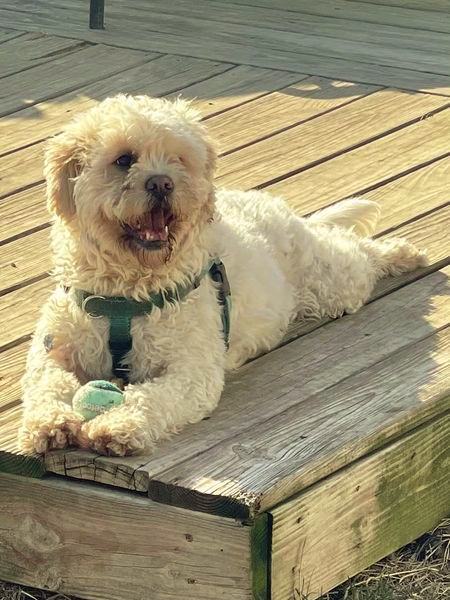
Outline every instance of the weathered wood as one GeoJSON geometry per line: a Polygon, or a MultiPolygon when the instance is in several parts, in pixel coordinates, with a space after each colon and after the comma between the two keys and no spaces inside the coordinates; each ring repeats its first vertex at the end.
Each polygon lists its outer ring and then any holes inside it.
{"type": "Polygon", "coordinates": [[[49,223],[49,215],[46,208],[45,197],[45,190],[43,185],[39,185],[22,191],[3,199],[0,203],[0,242],[3,243],[21,236],[31,230],[35,230],[44,226],[49,223]]]}
{"type": "Polygon", "coordinates": [[[376,186],[382,185],[392,178],[408,172],[428,162],[448,154],[448,129],[450,125],[450,109],[401,129],[371,143],[336,157],[332,160],[317,165],[273,185],[269,185],[267,189],[273,193],[282,195],[294,206],[301,206],[302,212],[311,213],[324,202],[330,203],[359,193],[376,186]]]}
{"type": "Polygon", "coordinates": [[[85,48],[71,54],[54,60],[50,63],[41,64],[26,71],[5,77],[2,81],[0,100],[0,116],[8,114],[46,99],[74,90],[82,85],[102,79],[136,65],[148,62],[157,56],[156,54],[112,48],[100,45],[85,48]],[[66,76],[70,71],[70,77],[66,76]]]}
{"type": "Polygon", "coordinates": [[[0,477],[5,473],[19,474],[27,477],[38,478],[43,476],[45,472],[45,464],[42,456],[32,455],[23,455],[18,448],[17,441],[17,433],[19,429],[22,417],[22,407],[19,405],[8,407],[0,412],[0,477]]]}
{"type": "MultiPolygon", "coordinates": [[[[159,96],[177,91],[176,96],[186,87],[201,81],[198,95],[207,94],[217,85],[217,78],[224,76],[232,65],[205,60],[172,56],[163,56],[146,63],[126,69],[116,74],[83,86],[75,91],[59,95],[56,101],[52,98],[29,108],[24,108],[17,113],[2,118],[0,122],[0,153],[4,153],[41,140],[60,131],[62,127],[71,117],[92,107],[99,101],[116,93],[145,94],[159,96]],[[207,82],[210,78],[214,79],[209,86],[207,82]]],[[[298,75],[282,73],[279,88],[291,81],[300,79],[298,75]]],[[[267,70],[262,72],[272,74],[272,87],[279,76],[267,70]]],[[[259,78],[253,85],[258,88],[259,78]]],[[[225,85],[223,93],[228,93],[225,85]]]]}
{"type": "MultiPolygon", "coordinates": [[[[20,401],[21,393],[20,384],[20,380],[23,374],[25,368],[26,358],[29,346],[29,342],[25,342],[1,353],[0,368],[0,414],[7,408],[17,405],[20,401]]],[[[2,438],[0,433],[0,440],[2,438]]]]}
{"type": "Polygon", "coordinates": [[[250,561],[250,528],[235,521],[162,506],[139,496],[83,484],[53,479],[31,481],[17,476],[0,475],[0,501],[2,520],[0,531],[0,578],[93,599],[104,598],[114,600],[151,598],[155,600],[171,600],[175,598],[214,600],[251,600],[250,561]]]}
{"type": "MultiPolygon", "coordinates": [[[[156,476],[149,484],[149,496],[168,504],[181,499],[186,507],[204,510],[208,507],[217,514],[239,503],[239,515],[246,507],[250,514],[265,511],[319,480],[437,416],[442,415],[450,408],[448,385],[450,374],[450,327],[403,348],[324,391],[305,397],[305,375],[300,360],[286,379],[278,379],[275,393],[272,380],[270,394],[258,385],[252,394],[278,402],[280,397],[295,397],[296,405],[234,436],[156,476]]],[[[272,353],[270,367],[282,371],[285,355],[272,353]]],[[[246,386],[242,374],[238,386],[246,386]]]]}
{"type": "Polygon", "coordinates": [[[0,320],[2,323],[2,328],[0,332],[0,352],[8,348],[29,337],[33,331],[36,319],[40,309],[49,295],[54,285],[51,279],[47,278],[20,289],[12,292],[0,298],[0,320]]]}
{"type": "MultiPolygon", "coordinates": [[[[245,4],[237,5],[231,2],[202,0],[197,0],[194,6],[187,0],[179,0],[169,5],[163,0],[153,1],[151,7],[145,2],[134,2],[133,6],[138,14],[150,16],[150,12],[171,13],[180,16],[196,17],[203,20],[206,16],[208,20],[223,23],[249,24],[265,29],[269,28],[284,31],[306,34],[315,38],[334,38],[334,43],[338,40],[361,42],[367,49],[368,41],[373,46],[369,58],[374,58],[374,45],[390,48],[411,48],[429,52],[444,52],[449,43],[449,35],[416,28],[412,36],[408,26],[398,26],[367,23],[363,21],[356,22],[342,17],[336,9],[329,12],[329,16],[320,16],[304,13],[297,13],[291,10],[284,10],[283,3],[270,3],[270,7],[257,7],[245,4]]],[[[356,59],[361,60],[362,56],[358,53],[356,59]]],[[[447,4],[447,14],[450,10],[447,4]]],[[[298,46],[293,46],[293,50],[298,46]]]]}
{"type": "Polygon", "coordinates": [[[419,119],[428,113],[445,105],[447,100],[439,97],[420,94],[412,94],[390,89],[380,91],[360,99],[311,121],[297,126],[223,157],[218,166],[217,181],[220,186],[239,186],[248,189],[275,181],[292,173],[333,157],[388,133],[393,130],[419,119]],[[391,110],[395,103],[396,111],[391,110]]]}
{"type": "Polygon", "coordinates": [[[42,142],[9,154],[0,158],[0,168],[1,172],[0,185],[0,199],[29,187],[43,182],[43,169],[44,147],[42,142]]]}
{"type": "MultiPolygon", "coordinates": [[[[90,41],[167,53],[176,53],[237,63],[297,71],[301,64],[301,71],[334,78],[400,87],[450,95],[448,77],[440,73],[448,67],[444,53],[421,52],[408,48],[390,48],[374,43],[361,48],[362,59],[358,51],[362,43],[327,37],[322,38],[276,29],[255,27],[248,23],[225,23],[207,20],[207,15],[201,20],[175,14],[157,14],[152,12],[150,18],[142,20],[142,14],[136,13],[135,20],[131,19],[133,6],[128,7],[126,16],[122,13],[113,15],[114,7],[110,11],[110,31],[96,32],[82,26],[76,4],[72,3],[69,10],[46,6],[42,1],[37,12],[30,7],[24,14],[6,9],[0,10],[0,15],[7,24],[19,29],[38,30],[74,36],[90,41]]],[[[439,31],[447,30],[441,22],[439,31]]],[[[374,28],[372,39],[376,39],[376,26],[374,28]]]]}
{"type": "MultiPolygon", "coordinates": [[[[350,3],[346,0],[323,0],[319,3],[312,3],[308,0],[282,0],[279,4],[282,9],[298,13],[325,16],[336,15],[339,19],[346,19],[366,23],[395,25],[401,28],[450,32],[450,24],[444,23],[441,15],[431,14],[424,10],[407,10],[392,6],[390,1],[388,6],[374,6],[372,2],[362,4],[350,3]]],[[[230,3],[238,5],[243,4],[255,7],[269,7],[273,5],[272,0],[230,0],[230,3]]]]}
{"type": "Polygon", "coordinates": [[[32,67],[42,63],[48,62],[86,46],[86,42],[52,36],[48,36],[38,33],[28,33],[18,38],[13,38],[3,43],[2,46],[0,60],[0,78],[32,67]]]}
{"type": "Polygon", "coordinates": [[[263,513],[255,518],[252,526],[251,535],[251,555],[253,591],[253,600],[270,600],[271,596],[270,590],[271,584],[269,574],[270,574],[271,560],[272,524],[272,516],[268,513],[263,513]]]}
{"type": "Polygon", "coordinates": [[[288,87],[211,118],[208,122],[208,130],[214,138],[219,141],[219,152],[225,153],[247,145],[252,144],[261,139],[266,138],[284,129],[292,127],[345,105],[354,100],[362,97],[379,89],[374,86],[335,81],[322,78],[313,77],[301,81],[288,87]]]}
{"type": "Polygon", "coordinates": [[[222,74],[189,86],[169,97],[175,98],[180,94],[186,98],[193,99],[195,107],[201,112],[204,118],[211,116],[260,97],[306,78],[307,75],[267,69],[245,65],[238,65],[222,74]]]}
{"type": "Polygon", "coordinates": [[[448,476],[450,437],[450,418],[447,414],[369,456],[354,463],[283,504],[270,511],[273,517],[272,562],[272,600],[286,600],[307,598],[313,600],[400,547],[410,542],[435,526],[449,513],[450,481],[448,476]]]}
{"type": "Polygon", "coordinates": [[[97,83],[86,86],[74,92],[58,97],[58,102],[50,101],[39,103],[31,108],[21,110],[18,115],[10,117],[6,116],[0,122],[0,152],[5,152],[41,139],[58,131],[69,118],[78,112],[86,110],[102,99],[119,91],[130,93],[147,93],[153,96],[168,95],[176,97],[194,98],[194,104],[205,117],[247,101],[301,79],[301,75],[242,66],[231,69],[226,65],[203,60],[165,56],[138,67],[133,68],[97,83]]]}
{"type": "Polygon", "coordinates": [[[46,229],[33,233],[25,238],[20,238],[0,248],[0,296],[15,289],[24,287],[34,281],[47,277],[51,264],[49,229],[46,229]]]}
{"type": "Polygon", "coordinates": [[[219,443],[242,433],[299,403],[321,394],[342,380],[414,342],[419,341],[448,322],[450,309],[444,295],[447,286],[445,274],[435,273],[368,306],[358,314],[334,322],[332,328],[324,327],[243,367],[234,375],[229,376],[219,406],[208,420],[189,427],[167,442],[160,443],[152,455],[113,460],[82,452],[70,452],[65,455],[50,453],[47,457],[47,469],[55,472],[143,491],[147,490],[151,478],[159,478],[159,474],[174,468],[182,461],[208,451],[219,443]],[[427,319],[422,317],[429,311],[427,319]]]}

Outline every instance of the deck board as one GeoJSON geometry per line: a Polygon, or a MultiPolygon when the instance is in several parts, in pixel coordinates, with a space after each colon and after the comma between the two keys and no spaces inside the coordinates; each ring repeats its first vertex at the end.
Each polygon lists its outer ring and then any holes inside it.
{"type": "Polygon", "coordinates": [[[107,29],[101,32],[88,30],[83,19],[84,4],[79,0],[72,2],[39,0],[19,14],[11,0],[3,4],[0,14],[6,25],[28,31],[35,30],[119,46],[144,50],[219,60],[228,62],[295,71],[328,77],[449,95],[450,89],[447,74],[449,66],[446,56],[450,47],[450,24],[438,14],[431,12],[330,0],[313,5],[309,2],[285,2],[275,7],[267,1],[249,3],[245,1],[228,3],[209,1],[192,5],[183,0],[172,2],[170,11],[163,2],[150,6],[144,1],[125,7],[117,0],[109,1],[107,29]],[[423,45],[419,49],[411,42],[417,29],[423,45]],[[313,23],[308,23],[308,16],[314,16],[313,23]]]}
{"type": "MultiPolygon", "coordinates": [[[[0,9],[0,316],[0,487],[7,486],[14,507],[14,492],[36,507],[47,492],[61,508],[69,501],[84,524],[106,499],[114,524],[127,528],[131,517],[150,509],[161,534],[172,536],[161,554],[145,532],[136,529],[133,545],[108,555],[108,564],[81,548],[102,572],[95,585],[58,550],[38,571],[29,568],[9,546],[1,562],[0,575],[66,592],[120,598],[116,569],[124,567],[124,578],[146,576],[135,595],[215,599],[220,588],[226,598],[250,599],[250,568],[262,600],[269,584],[268,548],[250,548],[256,540],[251,518],[263,519],[262,537],[271,540],[266,510],[274,521],[272,593],[277,600],[288,598],[294,582],[301,583],[295,554],[304,529],[317,532],[305,575],[325,591],[402,541],[361,534],[359,557],[352,556],[355,511],[339,502],[328,506],[332,524],[337,510],[343,528],[340,558],[324,577],[314,565],[331,552],[323,535],[323,518],[315,509],[320,497],[329,500],[327,481],[339,498],[358,476],[364,476],[370,513],[382,463],[388,456],[395,476],[410,440],[422,438],[429,452],[439,453],[450,396],[449,261],[449,98],[450,8],[438,0],[423,5],[416,0],[325,0],[315,4],[305,0],[220,0],[135,2],[125,8],[119,0],[107,0],[106,31],[88,30],[85,0],[33,0],[18,8],[14,0],[5,0],[0,9]],[[430,265],[413,273],[380,281],[367,307],[340,320],[292,324],[281,347],[229,375],[221,403],[212,416],[159,445],[153,455],[113,459],[74,449],[25,458],[18,452],[16,434],[21,420],[20,383],[37,313],[53,285],[48,241],[50,220],[45,207],[42,161],[45,139],[61,130],[67,119],[117,92],[191,98],[220,147],[218,185],[246,188],[259,187],[284,196],[302,216],[356,193],[378,201],[383,209],[376,236],[402,236],[428,250],[430,265]],[[207,545],[219,536],[232,561],[207,545]],[[188,523],[197,526],[198,545],[185,536],[188,523]],[[309,502],[308,521],[297,521],[298,508],[309,502]],[[21,473],[31,479],[11,478],[3,472],[21,473]],[[63,573],[63,586],[49,575],[63,573]],[[158,514],[174,518],[170,528],[158,514]],[[100,484],[126,489],[114,493],[100,484]],[[160,503],[190,508],[189,513],[160,503]],[[45,481],[28,483],[47,472],[45,481]],[[81,495],[90,507],[84,513],[81,495]]],[[[437,504],[407,528],[407,535],[418,535],[437,518],[437,504]]],[[[404,501],[382,512],[379,525],[408,513],[413,503],[404,501]]],[[[441,486],[442,478],[428,469],[427,455],[420,464],[431,479],[421,497],[427,504],[433,484],[441,486]]],[[[33,538],[9,520],[20,545],[33,538]]],[[[54,514],[44,513],[50,534],[55,528],[54,514]]],[[[109,535],[112,530],[102,511],[101,528],[109,535]]],[[[71,519],[62,535],[80,527],[71,519]]]]}

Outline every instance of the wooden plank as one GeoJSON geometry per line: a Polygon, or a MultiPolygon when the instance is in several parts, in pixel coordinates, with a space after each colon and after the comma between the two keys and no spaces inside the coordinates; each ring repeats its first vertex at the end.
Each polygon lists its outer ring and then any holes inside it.
{"type": "Polygon", "coordinates": [[[0,500],[2,519],[0,534],[0,577],[24,584],[89,598],[107,598],[113,600],[151,598],[155,600],[172,600],[176,597],[188,600],[216,600],[220,598],[230,600],[251,600],[250,565],[250,528],[232,520],[198,514],[153,503],[146,498],[94,486],[54,479],[34,480],[0,474],[0,500]]]}
{"type": "Polygon", "coordinates": [[[3,473],[19,474],[27,477],[38,478],[42,477],[45,472],[45,464],[42,456],[34,455],[23,455],[17,445],[17,433],[21,422],[22,414],[22,408],[19,404],[4,409],[0,414],[0,478],[3,473]]]}
{"type": "MultiPolygon", "coordinates": [[[[242,6],[235,12],[235,17],[230,20],[228,5],[199,1],[194,6],[187,0],[174,0],[169,9],[163,0],[155,0],[150,7],[147,2],[134,2],[124,14],[122,7],[112,5],[109,15],[111,23],[125,23],[128,31],[132,29],[138,32],[154,31],[169,34],[175,32],[191,41],[195,34],[202,34],[201,41],[210,44],[214,43],[226,47],[232,42],[235,47],[239,45],[241,53],[246,53],[248,47],[258,48],[262,51],[273,49],[287,53],[299,53],[315,57],[329,57],[363,63],[391,66],[442,74],[449,74],[449,64],[445,56],[445,49],[450,50],[450,37],[445,38],[445,42],[437,53],[429,48],[425,51],[403,46],[392,47],[386,44],[385,37],[378,36],[377,27],[372,27],[372,36],[355,41],[342,34],[338,37],[323,35],[320,27],[315,27],[313,32],[282,23],[281,28],[277,12],[261,10],[242,6]],[[245,47],[241,42],[246,39],[245,47]]],[[[285,12],[285,19],[290,17],[285,12]]]]}
{"type": "Polygon", "coordinates": [[[442,12],[450,15],[450,8],[448,0],[429,0],[425,3],[421,0],[348,0],[350,1],[367,3],[372,4],[377,4],[387,6],[395,6],[401,8],[416,9],[430,11],[442,12]]]}
{"type": "Polygon", "coordinates": [[[54,285],[51,279],[48,278],[12,292],[0,298],[0,320],[3,326],[0,332],[0,352],[30,336],[40,309],[47,298],[54,285]]]}
{"type": "MultiPolygon", "coordinates": [[[[295,396],[297,404],[280,414],[264,421],[157,476],[149,485],[149,496],[160,501],[218,513],[233,508],[240,516],[247,509],[250,514],[265,511],[332,473],[439,415],[443,415],[450,407],[448,383],[450,376],[450,327],[410,344],[324,391],[305,397],[305,372],[299,360],[285,382],[278,377],[285,360],[285,352],[271,353],[271,368],[277,368],[277,386],[267,394],[258,384],[252,393],[258,396],[261,408],[261,398],[278,402],[279,396],[295,396]]],[[[238,393],[246,387],[242,375],[234,391],[238,393]]],[[[408,337],[412,321],[408,319],[403,335],[408,337]]],[[[382,344],[390,343],[386,330],[382,344]]],[[[314,355],[322,350],[317,345],[314,355]]]]}
{"type": "Polygon", "coordinates": [[[113,48],[101,45],[97,45],[80,50],[69,55],[56,59],[50,63],[41,64],[26,71],[5,77],[2,81],[0,97],[0,116],[5,115],[34,104],[45,99],[52,98],[60,94],[74,90],[82,85],[102,79],[124,70],[129,67],[148,62],[157,56],[154,54],[144,53],[136,51],[113,48]],[[66,76],[70,71],[70,77],[66,76]]]}
{"type": "Polygon", "coordinates": [[[43,182],[43,173],[44,143],[39,143],[32,146],[24,148],[0,158],[0,199],[31,186],[43,182]]]}
{"type": "Polygon", "coordinates": [[[18,38],[14,38],[2,44],[0,60],[0,78],[32,67],[42,63],[49,62],[63,55],[69,54],[75,50],[85,46],[86,42],[52,36],[48,36],[38,33],[28,33],[18,38]]]}
{"type": "MultiPolygon", "coordinates": [[[[450,173],[450,157],[445,157],[391,181],[371,191],[362,192],[363,197],[378,202],[381,208],[381,216],[376,229],[377,233],[399,226],[404,222],[436,209],[448,202],[448,184],[450,173]]],[[[294,186],[285,180],[289,203],[301,214],[308,214],[313,210],[324,207],[331,199],[326,185],[322,195],[316,195],[312,198],[301,195],[293,199],[294,191],[294,186]]],[[[273,186],[269,186],[269,190],[283,195],[283,181],[273,186]]],[[[378,176],[373,172],[367,173],[372,167],[376,169],[377,162],[372,164],[368,163],[363,175],[369,177],[378,176]]],[[[338,186],[331,186],[337,195],[332,198],[336,200],[341,199],[338,186]]],[[[357,178],[353,173],[354,186],[362,185],[357,178]]],[[[344,166],[345,172],[341,171],[341,176],[345,177],[348,169],[344,166]]],[[[315,183],[320,186],[320,177],[315,183]]],[[[383,178],[383,170],[379,175],[383,178]]],[[[385,163],[392,164],[387,159],[385,163]]]]}
{"type": "Polygon", "coordinates": [[[7,408],[15,407],[20,402],[21,394],[20,380],[24,372],[26,361],[26,357],[29,346],[29,340],[8,350],[1,353],[0,368],[0,414],[7,408]]]}
{"type": "MultiPolygon", "coordinates": [[[[329,16],[298,13],[291,10],[283,10],[282,5],[272,3],[266,8],[220,1],[198,0],[194,5],[188,0],[177,0],[169,5],[162,0],[155,0],[150,7],[145,1],[133,3],[133,14],[141,15],[143,23],[146,14],[150,20],[150,12],[165,13],[188,17],[193,17],[204,20],[205,14],[210,22],[249,24],[265,29],[272,29],[311,35],[315,37],[329,37],[341,40],[361,42],[367,45],[369,40],[373,52],[376,52],[376,46],[418,49],[427,52],[444,53],[450,42],[447,34],[417,29],[412,33],[408,28],[397,26],[378,24],[335,17],[336,10],[330,11],[329,16]]],[[[110,14],[113,18],[121,9],[117,9],[110,14]]],[[[127,10],[127,17],[131,14],[127,10]]]]}
{"type": "Polygon", "coordinates": [[[450,491],[450,480],[448,476],[448,464],[450,441],[450,419],[449,414],[403,437],[398,441],[340,471],[289,501],[271,510],[273,521],[271,585],[273,600],[282,600],[306,598],[313,600],[364,569],[433,528],[448,514],[450,491]]]}
{"type": "Polygon", "coordinates": [[[211,116],[260,97],[306,78],[307,75],[243,65],[238,65],[222,74],[186,87],[178,92],[168,96],[175,99],[180,93],[184,98],[193,99],[195,107],[201,112],[205,119],[211,116]]]}
{"type": "MultiPolygon", "coordinates": [[[[308,0],[279,0],[277,7],[292,12],[307,14],[328,16],[332,15],[337,19],[347,19],[359,22],[394,25],[404,28],[421,30],[440,31],[450,32],[450,25],[441,16],[422,10],[409,10],[392,6],[389,0],[389,6],[376,6],[371,2],[362,4],[350,3],[346,0],[323,0],[319,3],[312,3],[308,0]]],[[[273,6],[272,0],[230,0],[230,4],[239,5],[243,4],[255,7],[268,7],[273,6]]]]}
{"type": "Polygon", "coordinates": [[[269,183],[295,171],[306,168],[375,139],[393,130],[422,117],[431,111],[444,107],[447,101],[439,97],[420,94],[413,94],[389,89],[376,92],[311,121],[297,126],[223,157],[218,166],[217,183],[222,186],[239,186],[247,189],[269,183]],[[396,110],[391,109],[395,104],[396,110]]]}
{"type": "MultiPolygon", "coordinates": [[[[209,89],[207,81],[213,77],[213,84],[230,69],[230,65],[211,61],[173,56],[163,56],[144,64],[129,68],[99,81],[95,81],[76,90],[37,104],[29,108],[25,108],[10,116],[3,117],[0,122],[0,153],[2,154],[43,139],[58,132],[71,117],[90,108],[105,98],[118,93],[143,94],[158,96],[177,91],[200,81],[204,82],[200,89],[207,93],[209,89]]],[[[281,87],[300,76],[281,73],[281,87]]],[[[260,82],[257,78],[254,84],[257,90],[260,82]]],[[[276,73],[272,79],[278,79],[276,73]]]]}
{"type": "MultiPolygon", "coordinates": [[[[400,87],[446,95],[450,95],[448,77],[442,74],[429,72],[430,65],[421,63],[414,50],[407,49],[404,53],[393,52],[391,57],[377,58],[384,50],[383,46],[374,46],[372,62],[357,62],[358,52],[358,42],[352,50],[347,46],[342,58],[335,58],[336,49],[327,50],[328,56],[321,56],[317,48],[311,49],[311,40],[304,41],[302,52],[292,52],[293,48],[297,48],[299,34],[236,24],[220,24],[216,22],[169,15],[151,16],[151,29],[139,21],[131,23],[124,16],[109,21],[108,31],[96,32],[87,29],[79,21],[79,11],[70,12],[70,17],[66,11],[60,12],[54,8],[46,15],[41,2],[39,13],[19,14],[13,10],[0,10],[0,18],[17,29],[40,30],[108,44],[167,53],[173,53],[277,69],[296,71],[306,72],[332,78],[400,87]],[[387,62],[409,65],[405,68],[383,64],[387,62]]],[[[437,70],[446,68],[445,59],[436,53],[435,59],[440,64],[431,68],[437,70]]],[[[428,53],[423,52],[419,55],[427,62],[428,53]]]]}
{"type": "Polygon", "coordinates": [[[331,161],[324,162],[277,183],[265,186],[271,193],[283,195],[293,207],[298,207],[303,214],[311,213],[319,207],[356,194],[365,194],[365,190],[378,186],[429,161],[448,155],[448,129],[450,125],[450,111],[446,110],[372,142],[366,145],[336,157],[331,161]]]}
{"type": "Polygon", "coordinates": [[[0,248],[0,296],[9,291],[26,286],[29,283],[46,277],[51,267],[50,237],[50,232],[47,227],[46,229],[33,233],[25,238],[20,238],[0,248]]]}
{"type": "Polygon", "coordinates": [[[312,77],[278,91],[216,116],[208,120],[208,129],[212,136],[219,141],[219,149],[222,154],[254,143],[282,130],[289,128],[336,109],[379,89],[374,86],[329,80],[322,78],[312,77]]]}
{"type": "Polygon", "coordinates": [[[17,38],[26,35],[26,33],[21,31],[17,31],[12,29],[2,28],[4,27],[0,28],[0,44],[1,44],[11,39],[17,38]]]}
{"type": "Polygon", "coordinates": [[[300,402],[323,393],[330,387],[359,370],[364,369],[413,341],[418,341],[447,323],[449,310],[443,294],[447,284],[443,273],[436,273],[369,305],[355,315],[336,321],[329,327],[320,328],[306,336],[252,362],[243,367],[235,374],[228,374],[225,389],[218,407],[209,419],[189,427],[169,441],[160,443],[151,456],[141,456],[122,459],[109,459],[84,452],[70,452],[63,456],[51,453],[47,457],[47,468],[57,473],[65,472],[74,477],[90,479],[109,484],[146,491],[151,478],[159,478],[161,473],[177,466],[182,461],[199,454],[265,420],[270,418],[300,402]],[[430,313],[427,319],[422,316],[428,309],[430,313]],[[291,391],[283,394],[283,389],[291,391]]]}
{"type": "Polygon", "coordinates": [[[16,238],[25,232],[31,230],[41,227],[49,222],[49,215],[46,208],[44,185],[41,184],[12,195],[4,199],[0,203],[0,243],[16,238]]]}
{"type": "MultiPolygon", "coordinates": [[[[450,156],[414,171],[374,190],[364,193],[365,198],[378,202],[381,208],[381,217],[377,227],[377,233],[392,228],[397,227],[404,222],[417,217],[424,213],[429,212],[449,202],[448,183],[450,175],[450,156]]],[[[443,225],[445,231],[445,221],[443,225]]]]}

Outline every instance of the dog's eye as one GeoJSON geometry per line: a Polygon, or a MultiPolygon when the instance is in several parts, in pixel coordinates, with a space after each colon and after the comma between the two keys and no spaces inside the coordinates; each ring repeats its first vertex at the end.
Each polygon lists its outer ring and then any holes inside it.
{"type": "Polygon", "coordinates": [[[116,159],[115,162],[116,165],[123,168],[128,168],[133,164],[134,160],[134,158],[132,154],[123,154],[116,159]]]}

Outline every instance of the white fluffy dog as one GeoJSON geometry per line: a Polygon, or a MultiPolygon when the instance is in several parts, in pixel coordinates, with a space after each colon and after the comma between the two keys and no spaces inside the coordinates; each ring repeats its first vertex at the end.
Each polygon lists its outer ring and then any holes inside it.
{"type": "Polygon", "coordinates": [[[103,102],[75,120],[48,144],[45,169],[49,209],[54,216],[52,238],[57,286],[44,308],[34,337],[23,382],[24,419],[19,438],[23,451],[40,453],[72,444],[91,448],[102,454],[123,455],[148,450],[159,440],[208,415],[216,407],[223,389],[225,372],[279,343],[293,318],[335,317],[358,310],[368,299],[378,279],[424,266],[425,255],[403,239],[370,240],[380,210],[373,201],[347,200],[305,219],[295,214],[282,199],[257,191],[216,191],[213,179],[217,154],[196,112],[185,102],[119,95],[103,102]],[[100,297],[146,301],[154,294],[171,299],[131,319],[131,343],[121,365],[129,368],[122,404],[87,421],[72,406],[73,399],[92,380],[112,380],[113,366],[109,343],[110,325],[108,316],[93,316],[84,301],[100,297]],[[228,350],[222,320],[224,307],[218,298],[221,286],[206,273],[212,258],[224,262],[231,290],[231,332],[228,350]]]}

